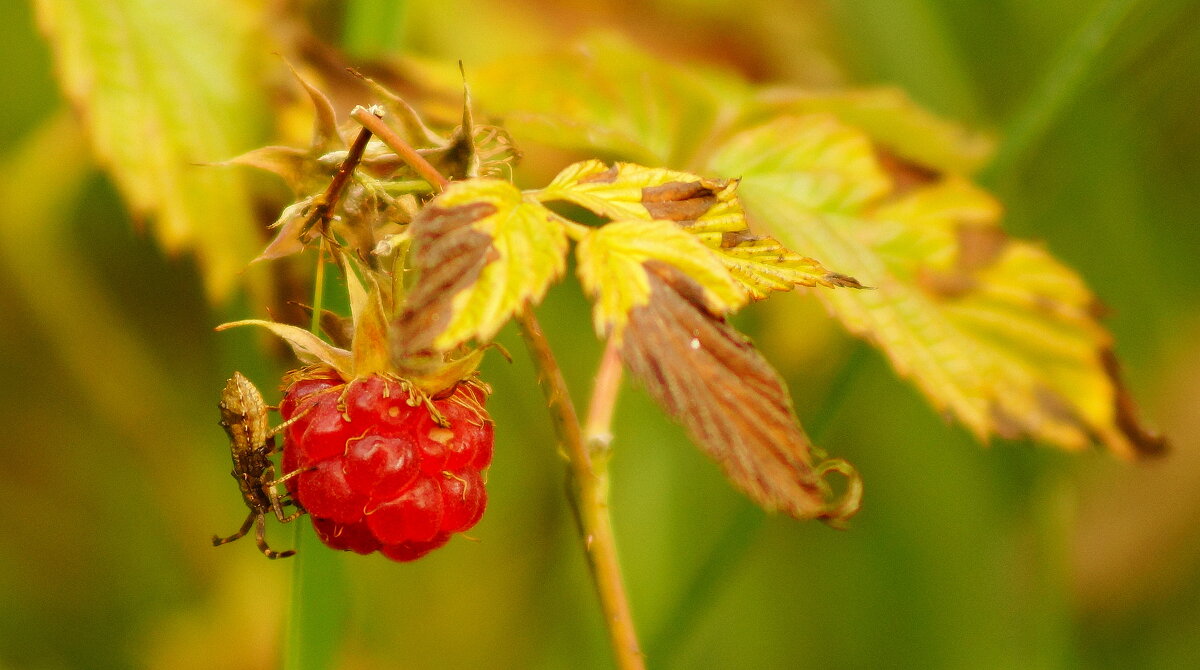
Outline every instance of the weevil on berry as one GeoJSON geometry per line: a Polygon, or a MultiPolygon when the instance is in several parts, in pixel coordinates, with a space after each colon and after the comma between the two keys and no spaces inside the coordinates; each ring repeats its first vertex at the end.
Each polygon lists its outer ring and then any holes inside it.
{"type": "Polygon", "coordinates": [[[295,551],[276,552],[267,545],[265,537],[265,521],[267,513],[273,513],[281,523],[288,523],[306,513],[298,504],[281,494],[277,487],[305,470],[297,470],[277,479],[275,467],[269,457],[277,451],[274,436],[300,417],[295,417],[274,428],[269,425],[268,407],[258,389],[240,372],[235,372],[223,389],[218,407],[221,413],[220,424],[229,436],[233,466],[231,474],[237,481],[244,500],[250,511],[241,528],[234,534],[224,538],[214,535],[212,545],[217,546],[242,538],[254,525],[257,545],[264,555],[272,559],[293,556],[295,551]],[[296,511],[289,515],[284,512],[285,505],[295,505],[296,511]]]}

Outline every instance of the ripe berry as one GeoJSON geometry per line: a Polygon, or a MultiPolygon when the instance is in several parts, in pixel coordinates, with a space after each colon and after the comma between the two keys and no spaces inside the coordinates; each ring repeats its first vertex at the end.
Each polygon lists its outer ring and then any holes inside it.
{"type": "Polygon", "coordinates": [[[451,534],[467,530],[480,520],[487,502],[482,473],[490,464],[493,451],[493,428],[482,405],[486,398],[485,387],[473,381],[461,382],[439,398],[423,401],[404,381],[392,376],[374,375],[345,382],[331,369],[316,367],[292,374],[279,410],[287,425],[282,466],[285,472],[304,471],[287,482],[292,495],[310,513],[317,534],[329,547],[365,554],[377,551],[397,561],[411,561],[448,542],[451,534]]]}

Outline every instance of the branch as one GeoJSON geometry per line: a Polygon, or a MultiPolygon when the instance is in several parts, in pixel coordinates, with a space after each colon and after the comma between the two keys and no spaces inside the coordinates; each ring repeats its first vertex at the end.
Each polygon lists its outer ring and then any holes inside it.
{"type": "Polygon", "coordinates": [[[450,181],[393,130],[383,122],[381,118],[366,108],[358,105],[350,114],[351,118],[358,122],[366,129],[373,133],[386,145],[397,153],[399,157],[439,191],[445,190],[450,181]]]}
{"type": "Polygon", "coordinates": [[[607,449],[610,438],[608,431],[620,378],[620,362],[613,347],[607,349],[599,371],[590,411],[586,441],[562,373],[547,340],[531,310],[527,307],[518,318],[524,338],[536,365],[558,434],[568,457],[578,518],[583,536],[585,550],[601,604],[616,659],[621,670],[643,670],[645,666],[621,574],[608,503],[607,449]]]}

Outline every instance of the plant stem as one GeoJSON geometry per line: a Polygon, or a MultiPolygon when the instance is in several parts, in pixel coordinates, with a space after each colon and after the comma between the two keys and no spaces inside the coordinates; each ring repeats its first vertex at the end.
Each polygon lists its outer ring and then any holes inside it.
{"type": "Polygon", "coordinates": [[[390,148],[407,164],[423,178],[440,191],[444,190],[450,183],[442,174],[400,136],[384,123],[382,119],[366,108],[358,106],[351,112],[350,116],[368,130],[373,133],[390,148]]]}
{"type": "Polygon", "coordinates": [[[323,307],[325,276],[324,258],[326,249],[327,239],[322,236],[317,253],[317,262],[314,274],[314,290],[310,330],[315,335],[320,336],[320,323],[323,307]]]}
{"type": "Polygon", "coordinates": [[[597,373],[584,433],[585,443],[591,455],[595,457],[608,450],[612,442],[611,426],[617,398],[620,388],[623,375],[623,366],[620,359],[619,349],[611,338],[607,344],[597,373]]]}
{"type": "Polygon", "coordinates": [[[615,347],[610,345],[606,350],[599,369],[589,414],[586,434],[582,430],[564,378],[547,340],[531,310],[527,307],[518,317],[526,343],[535,362],[558,434],[568,458],[577,515],[584,541],[584,549],[595,584],[618,666],[623,670],[640,670],[645,668],[620,570],[614,533],[609,512],[607,463],[610,439],[610,425],[621,377],[621,366],[615,347]]]}

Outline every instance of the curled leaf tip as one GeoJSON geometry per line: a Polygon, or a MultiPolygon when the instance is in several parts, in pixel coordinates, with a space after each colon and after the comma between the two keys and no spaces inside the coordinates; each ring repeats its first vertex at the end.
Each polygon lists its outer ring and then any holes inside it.
{"type": "Polygon", "coordinates": [[[831,527],[840,530],[847,529],[849,520],[860,511],[863,491],[862,477],[851,464],[843,459],[834,458],[825,460],[815,466],[814,471],[820,482],[820,487],[826,495],[826,505],[820,516],[821,520],[831,527]],[[826,475],[832,473],[839,474],[846,479],[845,490],[839,495],[833,497],[832,488],[826,480],[826,475]]]}

